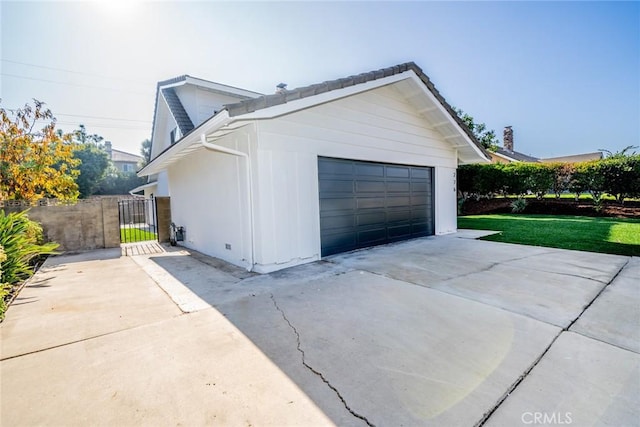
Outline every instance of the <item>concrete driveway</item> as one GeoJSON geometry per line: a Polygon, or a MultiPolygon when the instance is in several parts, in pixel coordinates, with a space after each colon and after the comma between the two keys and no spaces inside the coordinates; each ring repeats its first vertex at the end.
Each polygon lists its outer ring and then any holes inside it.
{"type": "Polygon", "coordinates": [[[1,425],[63,424],[68,425],[394,425],[461,426],[568,425],[640,426],[640,259],[515,245],[472,240],[474,233],[464,232],[453,236],[426,238],[334,256],[323,261],[267,275],[252,275],[201,254],[177,250],[155,255],[122,257],[115,251],[98,251],[79,255],[50,258],[42,270],[27,285],[1,325],[1,425]]]}

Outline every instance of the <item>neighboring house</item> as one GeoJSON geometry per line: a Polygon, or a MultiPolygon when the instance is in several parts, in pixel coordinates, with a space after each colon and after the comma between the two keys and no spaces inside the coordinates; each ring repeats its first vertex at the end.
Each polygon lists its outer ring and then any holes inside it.
{"type": "Polygon", "coordinates": [[[503,147],[498,149],[494,152],[489,153],[493,163],[529,162],[540,162],[544,163],[561,162],[573,163],[594,160],[598,160],[603,158],[602,152],[596,152],[549,158],[538,158],[515,151],[514,146],[513,131],[511,126],[504,127],[503,147]]]}
{"type": "Polygon", "coordinates": [[[543,158],[539,159],[540,162],[545,163],[563,162],[566,163],[574,163],[590,161],[595,160],[599,160],[603,159],[603,152],[593,152],[581,154],[564,156],[548,158],[543,158]]]}
{"type": "Polygon", "coordinates": [[[105,141],[105,149],[112,163],[116,169],[122,172],[127,173],[134,173],[138,170],[138,166],[143,160],[141,156],[129,153],[112,148],[112,145],[110,141],[105,141]]]}
{"type": "Polygon", "coordinates": [[[420,68],[414,62],[291,90],[280,85],[277,94],[264,95],[185,76],[158,83],[150,162],[138,175],[153,177],[144,194],[170,195],[172,222],[185,228],[185,246],[261,273],[317,260],[326,255],[421,236],[456,232],[456,169],[459,164],[490,161],[488,155],[420,68]]]}

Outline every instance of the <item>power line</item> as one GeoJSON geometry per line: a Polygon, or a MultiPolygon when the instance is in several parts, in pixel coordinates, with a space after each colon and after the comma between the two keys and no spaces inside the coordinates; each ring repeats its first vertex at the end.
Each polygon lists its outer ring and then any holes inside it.
{"type": "Polygon", "coordinates": [[[85,123],[66,121],[56,121],[56,124],[79,126],[79,124],[84,124],[86,128],[106,128],[111,129],[132,130],[149,130],[149,127],[124,126],[109,125],[105,125],[89,123],[85,123]]]}
{"type": "Polygon", "coordinates": [[[78,117],[85,118],[100,119],[117,121],[134,122],[147,123],[151,124],[151,121],[145,120],[126,119],[120,118],[115,118],[96,116],[81,115],[75,114],[71,114],[55,113],[54,116],[65,116],[78,117]]]}
{"type": "Polygon", "coordinates": [[[144,82],[140,80],[136,80],[114,77],[107,76],[91,73],[71,70],[53,67],[41,65],[22,62],[4,59],[0,61],[9,63],[22,65],[39,68],[64,72],[83,75],[91,76],[108,79],[113,79],[117,80],[128,81],[138,83],[146,84],[149,82],[144,82]]]}
{"type": "Polygon", "coordinates": [[[129,94],[137,94],[147,96],[153,95],[151,92],[145,93],[144,92],[132,91],[127,89],[113,88],[103,87],[73,83],[44,79],[35,78],[6,73],[0,73],[0,75],[17,78],[44,82],[60,84],[68,85],[72,86],[90,88],[111,91],[118,91],[125,92],[129,94]]]}

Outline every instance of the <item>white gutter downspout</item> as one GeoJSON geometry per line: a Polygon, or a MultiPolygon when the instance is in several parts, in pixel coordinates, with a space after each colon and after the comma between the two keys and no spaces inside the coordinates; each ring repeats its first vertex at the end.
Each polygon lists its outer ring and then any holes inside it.
{"type": "Polygon", "coordinates": [[[254,223],[253,200],[252,172],[252,168],[250,156],[246,153],[236,150],[228,148],[206,141],[206,135],[203,133],[200,138],[202,146],[210,150],[224,153],[245,158],[247,162],[246,175],[248,189],[247,194],[247,199],[250,216],[250,264],[247,270],[252,272],[254,265],[255,254],[254,243],[254,223]]]}

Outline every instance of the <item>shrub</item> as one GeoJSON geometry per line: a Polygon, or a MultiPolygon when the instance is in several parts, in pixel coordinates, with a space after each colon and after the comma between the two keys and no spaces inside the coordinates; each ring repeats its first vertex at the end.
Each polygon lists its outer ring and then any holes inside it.
{"type": "Polygon", "coordinates": [[[519,197],[511,203],[510,206],[513,213],[519,213],[524,211],[527,205],[527,200],[521,197],[519,197]]]}
{"type": "Polygon", "coordinates": [[[602,174],[602,161],[596,160],[598,161],[590,161],[576,164],[572,179],[570,186],[571,190],[576,193],[576,201],[582,192],[589,192],[596,203],[599,201],[605,190],[605,182],[604,177],[602,174]]]}
{"type": "MultiPolygon", "coordinates": [[[[6,308],[6,304],[5,299],[9,293],[11,287],[8,283],[0,282],[0,320],[3,319],[6,308]]],[[[2,277],[2,264],[7,258],[7,257],[2,246],[0,246],[0,277],[2,277]]]]}
{"type": "Polygon", "coordinates": [[[603,189],[609,194],[613,195],[617,201],[623,203],[626,198],[635,197],[640,197],[640,155],[634,155],[625,157],[611,157],[602,161],[599,168],[599,172],[602,176],[603,182],[603,189]]]}
{"type": "Polygon", "coordinates": [[[573,164],[567,163],[551,163],[547,164],[552,176],[552,186],[551,188],[557,199],[560,199],[562,192],[569,190],[569,188],[574,170],[573,164]]]}
{"type": "Polygon", "coordinates": [[[39,224],[28,219],[26,211],[7,214],[0,209],[0,247],[3,247],[6,258],[1,265],[0,283],[15,284],[30,277],[33,273],[32,261],[42,255],[52,254],[59,245],[55,243],[43,243],[42,229],[39,224]]]}

